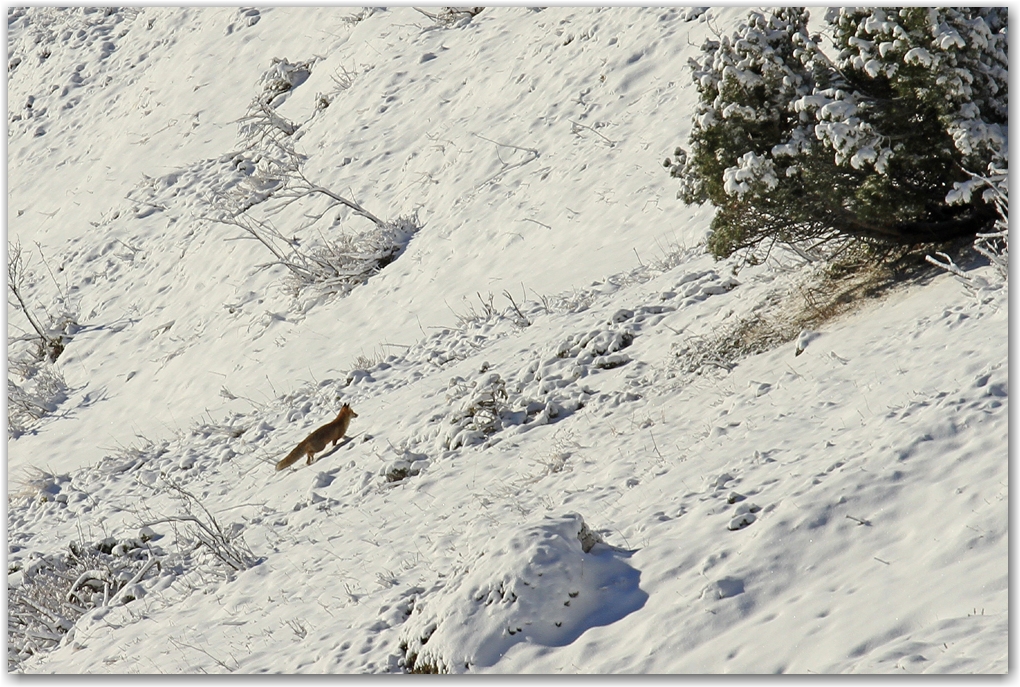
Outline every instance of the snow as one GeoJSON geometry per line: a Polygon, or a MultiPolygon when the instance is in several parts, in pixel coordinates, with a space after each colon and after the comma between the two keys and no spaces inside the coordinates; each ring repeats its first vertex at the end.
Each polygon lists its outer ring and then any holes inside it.
{"type": "Polygon", "coordinates": [[[916,47],[907,51],[903,57],[903,61],[908,64],[916,63],[926,67],[930,66],[933,62],[933,59],[929,52],[925,49],[920,47],[916,47]]]}
{"type": "MultiPolygon", "coordinates": [[[[738,272],[703,253],[711,208],[683,206],[662,161],[687,135],[697,99],[687,65],[705,39],[738,23],[742,8],[494,8],[441,22],[413,9],[136,7],[122,10],[34,8],[9,11],[8,234],[29,259],[23,291],[39,317],[69,312],[64,351],[52,366],[67,383],[52,412],[8,442],[8,585],[22,589],[46,557],[104,540],[126,587],[79,616],[57,645],[13,666],[26,673],[385,672],[435,668],[467,673],[1005,673],[1008,667],[1008,290],[993,267],[972,268],[988,288],[968,290],[951,273],[906,283],[778,346],[727,362],[690,353],[749,318],[778,322],[800,308],[818,270],[788,254],[738,272]],[[387,220],[418,216],[402,254],[345,295],[293,285],[265,247],[215,218],[220,196],[245,185],[260,163],[245,145],[244,122],[255,97],[270,92],[275,114],[293,123],[306,177],[387,220]],[[345,442],[277,474],[273,464],[347,402],[357,413],[345,442]],[[211,545],[200,546],[203,525],[221,527],[211,545]]],[[[372,230],[372,223],[337,206],[311,227],[305,210],[286,207],[271,217],[280,234],[304,245],[372,230]]],[[[22,312],[8,306],[9,334],[29,328],[22,312]]]]}
{"type": "Polygon", "coordinates": [[[723,175],[725,192],[729,195],[741,196],[750,190],[753,183],[760,183],[765,189],[772,190],[778,185],[778,181],[772,160],[767,157],[757,155],[753,152],[747,152],[737,160],[738,165],[725,169],[723,175]]]}

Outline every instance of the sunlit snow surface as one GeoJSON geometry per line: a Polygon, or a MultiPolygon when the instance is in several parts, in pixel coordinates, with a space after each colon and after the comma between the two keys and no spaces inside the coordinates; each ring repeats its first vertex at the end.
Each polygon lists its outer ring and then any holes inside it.
{"type": "MultiPolygon", "coordinates": [[[[24,292],[41,313],[72,306],[79,318],[56,365],[70,389],[57,410],[8,444],[8,565],[65,552],[69,542],[135,538],[142,523],[181,514],[166,480],[184,487],[251,550],[254,566],[234,573],[201,551],[180,550],[171,523],[156,524],[150,546],[162,557],[130,603],[89,611],[57,647],[19,664],[24,672],[399,672],[409,668],[511,673],[998,672],[1008,668],[1008,289],[972,293],[950,274],[903,288],[772,350],[696,376],[676,369],[676,350],[795,290],[810,269],[791,259],[739,271],[701,252],[711,210],[683,206],[661,161],[685,140],[696,95],[685,64],[713,29],[735,26],[740,9],[496,8],[444,25],[413,9],[144,8],[108,12],[35,8],[8,12],[8,235],[31,257],[24,292]],[[388,220],[416,214],[421,226],[398,259],[343,298],[292,289],[263,246],[211,218],[217,197],[243,181],[241,123],[276,59],[312,65],[274,105],[294,124],[306,175],[388,220]],[[357,411],[347,443],[278,474],[272,465],[347,402],[357,411]]],[[[315,242],[301,212],[276,214],[279,232],[315,242]]],[[[366,221],[336,210],[335,231],[364,231],[366,221]]],[[[29,326],[19,311],[8,307],[9,334],[29,326]]]]}

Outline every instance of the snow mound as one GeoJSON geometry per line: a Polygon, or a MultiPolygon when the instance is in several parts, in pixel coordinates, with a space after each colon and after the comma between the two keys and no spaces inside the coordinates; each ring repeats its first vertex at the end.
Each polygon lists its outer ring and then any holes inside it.
{"type": "Polygon", "coordinates": [[[404,653],[404,669],[413,672],[463,672],[475,666],[493,666],[513,645],[522,642],[547,646],[564,646],[572,643],[589,628],[608,625],[643,607],[649,595],[639,588],[640,572],[626,563],[629,553],[604,544],[600,536],[589,528],[579,514],[571,513],[561,516],[544,518],[540,523],[492,539],[493,547],[476,558],[478,562],[455,573],[442,587],[420,598],[403,629],[400,645],[404,653]]]}

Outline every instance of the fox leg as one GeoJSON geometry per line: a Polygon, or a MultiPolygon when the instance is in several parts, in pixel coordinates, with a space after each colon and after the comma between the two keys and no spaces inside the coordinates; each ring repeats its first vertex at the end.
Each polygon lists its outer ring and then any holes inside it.
{"type": "Polygon", "coordinates": [[[311,465],[313,462],[314,452],[308,452],[307,457],[306,465],[311,465]]]}

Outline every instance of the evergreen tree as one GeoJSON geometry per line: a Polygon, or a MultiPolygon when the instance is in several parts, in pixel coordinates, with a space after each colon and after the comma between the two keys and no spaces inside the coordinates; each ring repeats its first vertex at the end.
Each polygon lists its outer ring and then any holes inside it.
{"type": "Polygon", "coordinates": [[[917,8],[835,8],[826,13],[826,32],[835,49],[832,59],[821,48],[821,37],[807,32],[808,13],[802,8],[783,8],[768,12],[751,12],[732,36],[707,41],[691,66],[700,98],[689,141],[690,155],[680,147],[666,164],[680,181],[679,197],[688,203],[711,201],[717,208],[708,249],[719,258],[770,241],[788,243],[850,239],[888,245],[914,245],[971,236],[992,226],[997,215],[994,204],[984,195],[974,195],[974,174],[1002,173],[1007,167],[1008,82],[1007,8],[917,8]]]}

